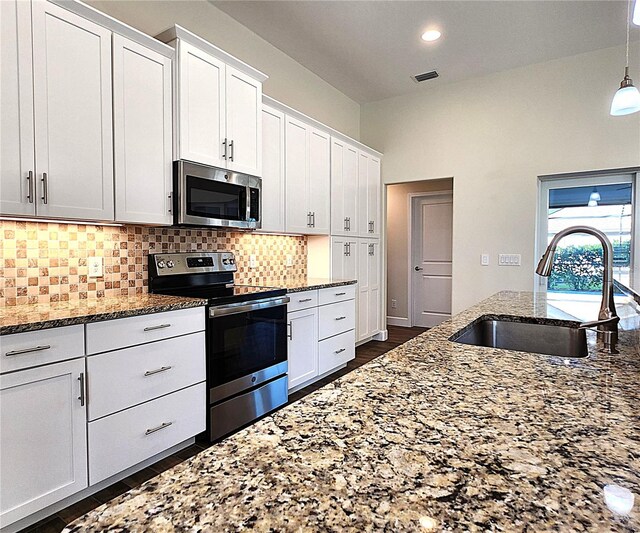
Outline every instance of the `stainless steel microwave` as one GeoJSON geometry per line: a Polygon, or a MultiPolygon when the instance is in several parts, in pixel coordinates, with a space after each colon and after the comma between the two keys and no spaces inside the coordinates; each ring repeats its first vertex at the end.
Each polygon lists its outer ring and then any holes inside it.
{"type": "Polygon", "coordinates": [[[174,162],[174,225],[207,226],[248,229],[261,229],[261,178],[210,166],[180,160],[174,162]]]}

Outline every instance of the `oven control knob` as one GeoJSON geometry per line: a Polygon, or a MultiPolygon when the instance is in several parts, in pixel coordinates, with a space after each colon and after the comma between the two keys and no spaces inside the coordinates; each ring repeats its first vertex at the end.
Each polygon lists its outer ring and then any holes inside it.
{"type": "Polygon", "coordinates": [[[159,269],[163,269],[165,266],[165,262],[164,260],[160,260],[157,262],[157,266],[159,269]]]}
{"type": "Polygon", "coordinates": [[[223,258],[223,260],[222,261],[224,265],[228,265],[229,263],[229,259],[227,258],[223,258]]]}
{"type": "Polygon", "coordinates": [[[233,257],[231,258],[229,258],[229,264],[233,265],[234,263],[235,265],[235,261],[233,257]]]}
{"type": "Polygon", "coordinates": [[[174,266],[174,262],[172,260],[168,260],[170,261],[167,261],[166,266],[169,268],[173,268],[174,266]]]}

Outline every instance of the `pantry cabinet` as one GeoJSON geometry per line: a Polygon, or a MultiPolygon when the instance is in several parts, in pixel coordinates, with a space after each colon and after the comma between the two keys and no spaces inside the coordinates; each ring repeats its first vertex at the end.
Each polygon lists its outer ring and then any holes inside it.
{"type": "Polygon", "coordinates": [[[331,235],[357,235],[359,231],[357,213],[358,189],[358,150],[353,146],[337,138],[332,138],[331,147],[331,235]]]}
{"type": "Polygon", "coordinates": [[[381,186],[381,174],[380,159],[360,150],[358,161],[358,231],[360,236],[365,237],[379,237],[381,230],[380,226],[381,186]]]}
{"type": "MultiPolygon", "coordinates": [[[[87,435],[84,381],[85,363],[83,358],[10,373],[0,376],[0,475],[0,524],[8,525],[87,487],[87,435]]],[[[3,357],[8,353],[3,345],[3,357]]]]}
{"type": "Polygon", "coordinates": [[[172,224],[171,206],[172,176],[171,62],[170,58],[119,35],[113,35],[114,136],[115,150],[115,217],[118,222],[172,224]]]}
{"type": "Polygon", "coordinates": [[[357,260],[358,280],[358,309],[357,332],[357,341],[366,340],[380,332],[381,314],[381,295],[380,290],[381,264],[379,240],[360,238],[358,242],[358,256],[357,260]]]}
{"type": "Polygon", "coordinates": [[[331,237],[331,276],[336,279],[357,279],[358,275],[357,265],[358,251],[358,239],[345,237],[331,237]]]}
{"type": "Polygon", "coordinates": [[[177,158],[258,176],[262,176],[262,82],[266,80],[267,76],[185,29],[176,26],[158,35],[158,39],[176,48],[177,56],[175,87],[177,94],[176,125],[176,152],[177,158]]]}
{"type": "Polygon", "coordinates": [[[286,186],[286,227],[288,232],[307,234],[329,234],[330,230],[330,136],[321,130],[293,117],[285,116],[285,164],[286,186]]]}
{"type": "Polygon", "coordinates": [[[262,230],[272,232],[285,232],[285,116],[282,112],[264,104],[262,109],[263,155],[262,198],[262,230]]]}

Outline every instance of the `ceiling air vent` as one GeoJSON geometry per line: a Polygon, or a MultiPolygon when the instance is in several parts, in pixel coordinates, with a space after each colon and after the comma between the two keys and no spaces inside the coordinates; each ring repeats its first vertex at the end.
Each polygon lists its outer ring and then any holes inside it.
{"type": "Polygon", "coordinates": [[[437,78],[439,75],[437,71],[434,70],[432,71],[421,74],[415,75],[416,76],[411,76],[411,79],[415,81],[417,83],[424,82],[424,81],[437,78]]]}

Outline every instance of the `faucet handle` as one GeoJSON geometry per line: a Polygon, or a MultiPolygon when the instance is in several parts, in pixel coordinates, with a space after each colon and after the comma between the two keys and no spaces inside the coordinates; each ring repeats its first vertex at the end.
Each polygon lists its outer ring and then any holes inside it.
{"type": "Polygon", "coordinates": [[[579,329],[588,329],[597,326],[608,324],[617,324],[621,319],[617,316],[613,316],[608,318],[592,321],[584,322],[579,325],[579,329]]]}

